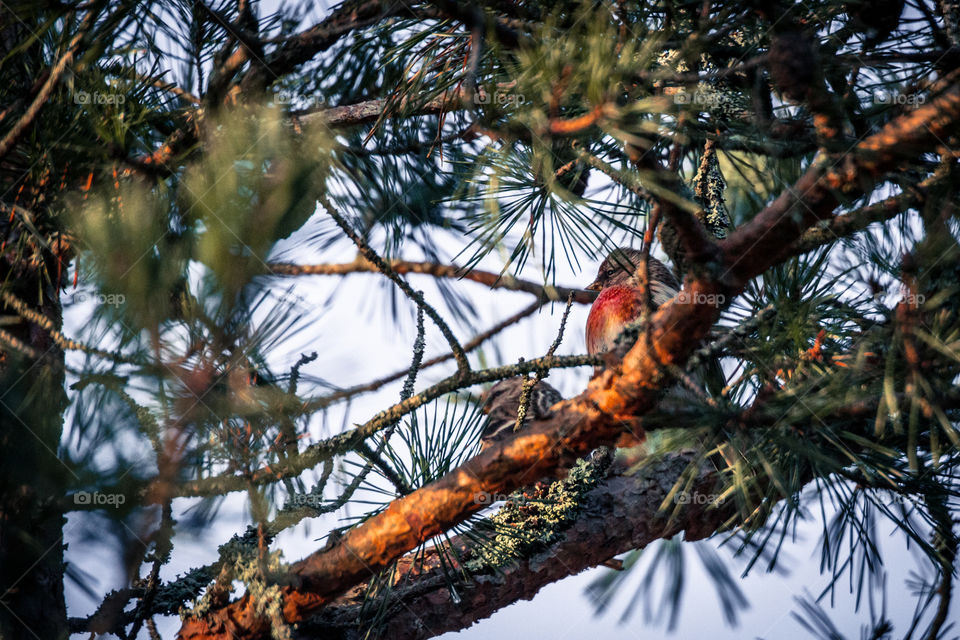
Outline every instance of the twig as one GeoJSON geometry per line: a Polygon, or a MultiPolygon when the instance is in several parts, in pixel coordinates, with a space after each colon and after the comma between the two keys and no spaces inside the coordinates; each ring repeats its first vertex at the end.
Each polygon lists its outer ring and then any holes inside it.
{"type": "MultiPolygon", "coordinates": [[[[366,392],[374,391],[384,385],[397,380],[407,375],[409,369],[405,368],[368,383],[358,385],[332,393],[322,398],[315,399],[311,405],[315,408],[324,408],[338,402],[366,392]]],[[[487,330],[478,334],[463,345],[464,351],[468,353],[472,351],[507,327],[512,325],[535,312],[543,306],[542,301],[537,301],[506,319],[494,325],[487,330]]],[[[421,365],[422,369],[453,359],[454,355],[452,351],[427,360],[421,365]]]]}
{"type": "Polygon", "coordinates": [[[79,351],[102,358],[128,364],[143,365],[143,361],[123,354],[110,352],[98,349],[69,338],[55,328],[52,320],[38,311],[29,308],[27,304],[18,298],[10,291],[0,291],[0,297],[6,304],[12,308],[24,319],[35,324],[47,332],[51,338],[61,349],[79,351]]]}
{"type": "MultiPolygon", "coordinates": [[[[151,82],[152,86],[162,90],[167,91],[184,100],[192,103],[198,106],[201,102],[200,99],[188,91],[178,86],[174,83],[165,81],[161,78],[157,78],[151,82]]],[[[142,80],[148,80],[150,79],[140,75],[137,76],[142,80]]]]}
{"type": "Polygon", "coordinates": [[[394,282],[404,294],[422,308],[438,327],[450,346],[458,366],[458,373],[464,375],[470,372],[469,362],[463,349],[449,327],[436,310],[425,301],[422,294],[414,289],[389,266],[349,225],[325,196],[320,196],[318,199],[344,233],[352,240],[364,257],[376,266],[378,270],[394,282]]]}
{"type": "Polygon", "coordinates": [[[726,346],[736,338],[742,338],[765,322],[776,313],[775,307],[771,304],[758,311],[749,319],[733,328],[711,343],[693,352],[687,362],[686,369],[688,371],[704,363],[709,359],[721,353],[726,346]]]}
{"type": "Polygon", "coordinates": [[[33,348],[3,329],[0,329],[0,342],[32,359],[40,359],[40,354],[33,348]]]}
{"type": "MultiPolygon", "coordinates": [[[[252,483],[265,484],[296,475],[322,461],[355,449],[358,443],[380,432],[399,418],[412,412],[436,398],[456,390],[487,382],[491,382],[535,371],[539,368],[547,369],[599,365],[603,362],[599,355],[577,355],[573,356],[552,356],[533,359],[515,364],[470,372],[464,377],[455,374],[421,391],[412,397],[380,412],[364,424],[317,443],[312,444],[298,455],[252,472],[252,483]]],[[[203,478],[184,483],[177,488],[178,497],[207,496],[245,489],[247,480],[242,475],[227,474],[203,478]]],[[[316,410],[311,401],[307,401],[296,408],[305,414],[316,410]]]]}
{"type": "Polygon", "coordinates": [[[638,197],[643,200],[649,202],[653,202],[653,195],[648,191],[642,187],[632,174],[626,174],[619,171],[598,157],[581,149],[578,153],[579,158],[590,166],[599,170],[617,183],[631,191],[638,197]]]}
{"type": "MultiPolygon", "coordinates": [[[[413,347],[413,358],[400,394],[401,401],[409,399],[414,394],[414,386],[417,374],[421,367],[425,345],[424,307],[418,307],[417,318],[417,335],[413,347]]],[[[378,467],[383,474],[395,487],[400,495],[407,495],[412,491],[407,484],[383,459],[379,450],[375,453],[364,440],[360,449],[365,456],[378,467]]],[[[384,448],[395,428],[397,421],[383,432],[380,450],[384,448]]]]}
{"type": "MultiPolygon", "coordinates": [[[[545,368],[535,369],[534,378],[524,377],[522,384],[518,410],[516,420],[514,424],[514,431],[520,430],[525,420],[531,398],[533,389],[545,376],[547,371],[545,368]]],[[[561,321],[557,336],[547,351],[546,356],[551,357],[559,346],[562,340],[566,324],[573,301],[572,293],[568,298],[564,312],[561,321]]]]}
{"type": "Polygon", "coordinates": [[[791,248],[791,255],[798,255],[812,251],[824,245],[862,230],[876,222],[884,222],[893,218],[910,208],[919,206],[925,201],[927,190],[922,188],[908,191],[828,220],[806,231],[791,248]]]}
{"type": "MultiPolygon", "coordinates": [[[[486,285],[493,289],[521,291],[535,295],[541,300],[560,301],[573,294],[575,303],[591,304],[596,297],[596,293],[580,289],[547,285],[540,285],[534,282],[518,279],[507,274],[500,274],[476,269],[466,270],[459,266],[434,263],[399,260],[390,260],[388,266],[398,275],[411,274],[422,274],[442,278],[464,279],[486,285]]],[[[376,266],[365,260],[356,260],[349,263],[302,265],[283,263],[272,263],[268,265],[272,274],[287,276],[314,275],[340,275],[365,272],[379,272],[376,266]]]]}

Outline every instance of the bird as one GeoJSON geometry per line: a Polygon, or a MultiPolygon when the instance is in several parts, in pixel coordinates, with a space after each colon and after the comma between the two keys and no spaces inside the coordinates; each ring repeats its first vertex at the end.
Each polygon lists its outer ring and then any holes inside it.
{"type": "MultiPolygon", "coordinates": [[[[488,416],[487,424],[481,434],[481,451],[512,434],[517,420],[524,380],[532,380],[522,375],[497,382],[483,395],[483,410],[488,416]]],[[[553,386],[541,380],[535,383],[530,392],[529,402],[522,428],[528,427],[531,419],[537,420],[550,418],[552,414],[551,407],[561,401],[564,397],[553,386]]]]}
{"type": "MultiPolygon", "coordinates": [[[[588,354],[593,355],[609,351],[614,345],[617,338],[628,325],[640,316],[642,309],[641,291],[638,270],[642,256],[641,251],[630,248],[617,248],[610,252],[599,268],[595,281],[585,288],[601,292],[591,306],[586,326],[586,343],[588,354]]],[[[648,287],[653,311],[677,295],[681,285],[669,267],[656,258],[647,257],[648,287]]]]}
{"type": "MultiPolygon", "coordinates": [[[[642,302],[638,270],[642,256],[641,251],[631,248],[617,248],[612,251],[600,265],[596,279],[586,289],[600,292],[590,309],[586,325],[586,344],[589,355],[602,354],[612,349],[620,335],[627,326],[638,319],[642,311],[642,302]]],[[[650,295],[651,310],[655,310],[680,294],[680,282],[668,266],[656,258],[647,257],[648,288],[650,295]]],[[[719,394],[725,386],[725,375],[719,360],[714,356],[691,371],[690,381],[704,387],[713,394],[719,394]]],[[[683,391],[678,397],[687,398],[687,393],[683,391]]],[[[603,367],[596,367],[595,373],[600,371],[603,367]]]]}

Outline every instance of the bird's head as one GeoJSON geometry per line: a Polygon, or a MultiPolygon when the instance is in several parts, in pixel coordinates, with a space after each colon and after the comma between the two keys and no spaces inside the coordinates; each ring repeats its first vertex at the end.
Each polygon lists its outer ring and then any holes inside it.
{"type": "Polygon", "coordinates": [[[597,276],[593,283],[586,287],[588,290],[599,291],[611,286],[620,285],[629,285],[634,274],[641,261],[642,253],[638,250],[630,248],[619,248],[612,251],[600,265],[597,276]]]}
{"type": "Polygon", "coordinates": [[[519,407],[519,399],[522,391],[523,377],[518,377],[501,380],[489,388],[481,397],[482,413],[490,414],[492,410],[498,407],[510,404],[515,404],[519,407]]]}

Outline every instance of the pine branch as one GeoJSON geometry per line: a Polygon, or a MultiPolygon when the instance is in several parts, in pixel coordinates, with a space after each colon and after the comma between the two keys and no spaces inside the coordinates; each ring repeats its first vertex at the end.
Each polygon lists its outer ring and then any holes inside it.
{"type": "MultiPolygon", "coordinates": [[[[533,388],[545,377],[547,370],[542,368],[536,370],[532,379],[524,377],[521,387],[521,393],[518,401],[519,405],[515,422],[514,421],[513,431],[519,431],[522,427],[525,421],[533,388]]],[[[546,357],[552,357],[562,341],[567,321],[573,300],[572,293],[568,298],[557,335],[555,339],[546,352],[546,357]]]]}
{"type": "Polygon", "coordinates": [[[929,102],[887,124],[880,132],[869,137],[835,162],[821,156],[804,174],[793,187],[785,191],[772,203],[748,223],[719,244],[731,264],[724,276],[734,288],[740,288],[751,278],[790,255],[793,244],[806,228],[821,220],[828,219],[842,198],[848,201],[863,195],[883,173],[895,167],[897,161],[914,158],[950,135],[960,117],[960,89],[956,83],[960,73],[955,71],[944,79],[944,91],[929,102]],[[757,250],[760,245],[769,250],[757,250]]]}
{"type": "Polygon", "coordinates": [[[269,54],[264,64],[253,68],[240,83],[241,90],[248,95],[262,92],[273,80],[292,71],[298,66],[310,60],[320,53],[329,49],[348,33],[371,26],[392,17],[415,17],[426,18],[430,16],[401,1],[381,0],[348,0],[341,4],[326,18],[310,28],[283,41],[280,46],[269,54]]]}
{"type": "MultiPolygon", "coordinates": [[[[296,476],[322,462],[356,449],[359,443],[384,430],[399,419],[441,396],[482,383],[492,382],[545,369],[586,366],[596,366],[602,362],[600,356],[578,355],[574,356],[552,356],[532,359],[515,364],[481,370],[473,370],[465,376],[454,374],[381,412],[360,426],[350,429],[328,439],[311,445],[298,454],[289,455],[283,459],[245,475],[229,473],[188,481],[173,487],[174,497],[193,497],[223,495],[230,492],[247,490],[251,485],[268,484],[296,476]]],[[[316,400],[299,403],[291,409],[304,413],[310,413],[329,403],[326,396],[316,400]]],[[[143,487],[136,492],[135,500],[150,500],[150,487],[158,480],[151,478],[143,481],[143,487]]],[[[60,500],[64,511],[81,510],[71,494],[60,500]]],[[[130,494],[130,486],[101,487],[100,492],[130,494]]],[[[10,335],[0,329],[0,342],[10,335]]]]}
{"type": "MultiPolygon", "coordinates": [[[[390,637],[397,640],[420,640],[464,628],[519,600],[532,598],[542,587],[603,563],[616,555],[683,532],[686,540],[696,540],[720,526],[731,513],[731,508],[706,508],[716,490],[716,477],[704,469],[686,493],[691,498],[669,519],[662,508],[671,491],[696,460],[690,455],[669,455],[663,461],[648,466],[634,476],[608,476],[581,501],[578,517],[570,527],[563,530],[560,540],[530,557],[521,557],[489,574],[485,573],[468,582],[455,584],[458,600],[450,595],[449,580],[442,567],[433,567],[418,559],[410,564],[417,572],[391,592],[390,637]]],[[[322,637],[357,628],[359,604],[355,598],[343,597],[300,626],[301,633],[322,637]]],[[[458,550],[458,557],[470,557],[468,548],[458,550]]]]}
{"type": "Polygon", "coordinates": [[[911,190],[825,221],[806,231],[792,248],[791,255],[800,255],[834,242],[839,239],[861,231],[871,224],[890,220],[912,208],[922,206],[926,199],[928,189],[921,185],[911,190]]]}
{"type": "Polygon", "coordinates": [[[66,337],[63,333],[56,329],[52,320],[39,312],[32,309],[24,302],[9,291],[1,291],[0,297],[6,305],[10,307],[22,318],[36,325],[48,333],[52,341],[64,350],[75,350],[104,359],[122,363],[144,365],[143,359],[134,358],[120,353],[115,353],[95,348],[66,337]]]}
{"type": "MultiPolygon", "coordinates": [[[[555,356],[532,359],[516,364],[481,370],[474,370],[463,376],[455,374],[431,386],[410,398],[382,411],[362,425],[343,432],[324,441],[313,444],[297,455],[255,471],[248,478],[231,474],[202,478],[178,486],[178,497],[212,496],[245,489],[248,482],[263,484],[274,482],[286,477],[293,477],[325,460],[354,449],[361,442],[385,429],[399,418],[409,414],[433,400],[446,394],[478,384],[500,380],[545,368],[549,369],[567,367],[594,366],[602,362],[599,356],[580,355],[576,356],[555,356]]],[[[318,408],[309,400],[301,405],[296,409],[308,414],[318,408]]],[[[70,496],[66,504],[72,504],[70,496]]]]}
{"type": "MultiPolygon", "coordinates": [[[[627,148],[628,155],[637,167],[644,187],[653,194],[654,204],[651,217],[656,213],[658,219],[662,213],[664,219],[663,223],[675,231],[682,245],[682,253],[675,247],[671,256],[681,273],[686,272],[691,265],[715,267],[721,260],[719,249],[700,221],[706,219],[706,214],[699,205],[687,200],[682,179],[676,171],[664,167],[652,153],[642,153],[638,148],[627,148]],[[697,211],[696,215],[691,212],[691,207],[697,211]]],[[[665,250],[671,253],[671,243],[663,242],[665,250]]]]}
{"type": "MultiPolygon", "coordinates": [[[[461,88],[437,98],[429,99],[425,101],[418,97],[412,98],[408,96],[403,97],[396,108],[386,111],[391,104],[389,99],[374,99],[352,104],[331,107],[313,111],[292,114],[295,122],[303,126],[322,126],[332,129],[345,128],[375,122],[386,116],[400,118],[428,115],[435,115],[464,108],[469,105],[467,91],[461,88]]],[[[478,89],[481,99],[484,95],[482,89],[478,89]]]]}
{"type": "Polygon", "coordinates": [[[27,110],[0,141],[0,159],[4,158],[13,147],[22,134],[32,125],[76,55],[83,41],[94,24],[100,5],[95,4],[86,14],[78,31],[70,41],[65,52],[52,68],[45,82],[27,110]]]}
{"type": "Polygon", "coordinates": [[[435,0],[431,3],[436,5],[443,13],[460,22],[471,29],[481,28],[490,31],[498,42],[507,48],[515,48],[524,43],[516,32],[502,20],[496,19],[488,19],[482,10],[467,3],[460,3],[453,0],[435,0]]]}

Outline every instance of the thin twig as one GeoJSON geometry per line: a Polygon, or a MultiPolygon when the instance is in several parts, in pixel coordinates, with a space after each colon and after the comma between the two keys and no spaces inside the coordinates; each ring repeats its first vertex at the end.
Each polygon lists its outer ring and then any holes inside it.
{"type": "MultiPolygon", "coordinates": [[[[257,484],[268,484],[286,477],[294,476],[322,461],[355,449],[358,442],[377,434],[399,418],[412,412],[436,398],[451,392],[478,384],[500,380],[535,371],[539,368],[546,369],[602,365],[602,357],[598,355],[559,356],[555,355],[488,369],[471,371],[466,376],[452,375],[413,396],[379,413],[365,423],[323,441],[312,444],[298,455],[253,472],[251,481],[257,484]]],[[[207,496],[246,489],[246,477],[230,474],[225,474],[185,482],[177,488],[179,497],[207,496]]],[[[317,409],[310,400],[298,405],[297,410],[303,413],[309,413],[317,409]]]]}
{"type": "MultiPolygon", "coordinates": [[[[483,284],[491,288],[526,292],[532,294],[545,301],[561,301],[573,293],[575,302],[591,305],[597,293],[576,288],[556,287],[519,279],[509,275],[474,269],[467,270],[457,265],[449,265],[430,262],[419,262],[403,260],[390,260],[388,265],[397,275],[412,274],[422,274],[440,278],[463,279],[483,284]]],[[[357,260],[347,263],[336,263],[305,265],[285,263],[272,263],[268,265],[271,274],[287,276],[318,275],[342,275],[354,273],[378,272],[376,266],[365,260],[357,260]]]]}
{"type": "Polygon", "coordinates": [[[347,222],[336,210],[332,203],[324,195],[317,198],[344,233],[352,240],[364,257],[372,263],[398,286],[404,294],[422,308],[438,327],[450,346],[458,366],[458,371],[462,376],[470,372],[470,366],[466,354],[451,330],[436,310],[425,301],[422,294],[414,289],[402,278],[351,228],[347,222]]]}
{"type": "Polygon", "coordinates": [[[728,331],[716,340],[693,352],[687,361],[686,370],[690,370],[722,352],[725,347],[736,338],[743,338],[750,332],[764,323],[776,313],[774,305],[770,304],[757,312],[752,317],[728,331]]]}
{"type": "MultiPolygon", "coordinates": [[[[323,408],[363,393],[374,391],[387,384],[403,377],[409,373],[409,368],[405,368],[373,381],[337,391],[321,398],[314,398],[312,406],[316,408],[323,408]]],[[[535,312],[543,306],[543,302],[538,300],[522,310],[478,334],[463,345],[464,351],[470,353],[504,329],[535,312]]],[[[454,358],[454,353],[451,351],[424,361],[420,369],[424,369],[445,362],[454,358]]]]}
{"type": "MultiPolygon", "coordinates": [[[[417,327],[417,335],[413,347],[413,358],[400,394],[401,401],[408,399],[413,395],[415,382],[417,374],[421,368],[425,346],[424,307],[418,307],[416,323],[417,327]]],[[[359,449],[367,459],[374,463],[383,474],[395,487],[400,495],[407,495],[412,491],[407,484],[382,457],[379,451],[375,452],[364,440],[361,444],[359,449]]],[[[395,423],[385,430],[382,437],[381,450],[385,447],[398,422],[395,423]]]]}
{"type": "Polygon", "coordinates": [[[0,298],[9,306],[15,310],[20,317],[35,324],[47,332],[53,341],[63,350],[74,350],[114,361],[129,364],[144,364],[143,361],[123,354],[110,352],[98,349],[69,338],[56,329],[52,320],[38,311],[32,309],[24,302],[8,291],[1,291],[0,298]]]}
{"type": "MultiPolygon", "coordinates": [[[[514,431],[520,430],[525,420],[532,394],[532,390],[542,379],[546,375],[547,369],[541,368],[535,370],[533,378],[524,377],[521,387],[521,392],[516,420],[514,424],[514,431]]],[[[572,292],[567,301],[558,332],[557,336],[546,353],[546,357],[552,357],[562,341],[566,324],[573,301],[572,292]]]]}

